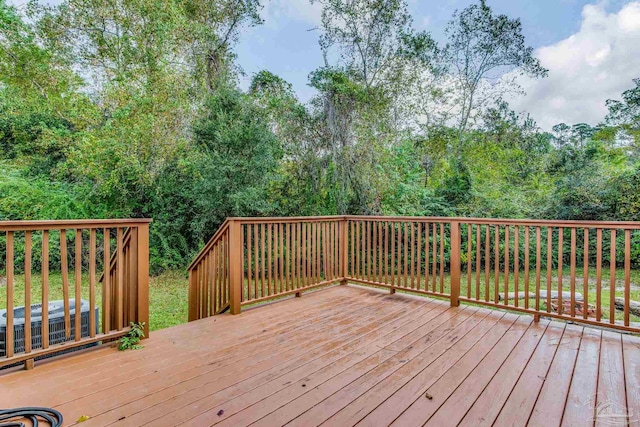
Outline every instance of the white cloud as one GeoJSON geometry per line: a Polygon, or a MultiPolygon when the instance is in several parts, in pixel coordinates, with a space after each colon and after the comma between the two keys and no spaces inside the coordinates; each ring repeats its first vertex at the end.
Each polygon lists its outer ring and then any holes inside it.
{"type": "Polygon", "coordinates": [[[265,24],[269,26],[278,26],[280,22],[284,22],[288,19],[307,23],[314,27],[321,25],[322,6],[317,2],[313,4],[308,0],[272,0],[265,3],[264,8],[263,16],[265,20],[265,24]]]}
{"type": "Polygon", "coordinates": [[[612,98],[620,98],[621,92],[633,86],[632,79],[640,76],[640,0],[625,4],[617,13],[607,13],[604,3],[585,5],[582,11],[582,22],[579,31],[552,45],[539,48],[535,52],[535,56],[539,58],[543,66],[550,70],[547,78],[535,80],[527,78],[519,79],[527,95],[511,101],[512,107],[518,111],[529,112],[543,129],[548,130],[555,124],[562,122],[573,124],[581,122],[596,124],[604,118],[607,112],[605,101],[612,98]]]}

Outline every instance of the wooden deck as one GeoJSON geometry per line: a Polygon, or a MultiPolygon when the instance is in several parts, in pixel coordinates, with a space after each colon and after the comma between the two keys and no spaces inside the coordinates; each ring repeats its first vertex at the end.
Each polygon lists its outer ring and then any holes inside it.
{"type": "Polygon", "coordinates": [[[120,352],[110,347],[35,365],[37,369],[0,375],[0,407],[50,406],[64,413],[65,425],[73,425],[83,415],[91,417],[80,425],[152,426],[240,426],[317,425],[407,426],[562,425],[571,426],[592,425],[595,414],[604,426],[628,416],[632,425],[640,425],[640,338],[545,319],[534,323],[532,317],[471,306],[450,307],[448,302],[349,286],[338,286],[250,310],[236,316],[226,314],[154,332],[143,350],[120,352]]]}

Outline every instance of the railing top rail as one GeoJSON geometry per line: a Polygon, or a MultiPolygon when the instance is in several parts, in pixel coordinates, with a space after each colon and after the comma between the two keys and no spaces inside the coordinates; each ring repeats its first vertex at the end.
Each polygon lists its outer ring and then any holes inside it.
{"type": "Polygon", "coordinates": [[[235,218],[227,218],[218,229],[212,237],[189,265],[186,270],[188,271],[192,270],[193,267],[199,263],[199,262],[210,249],[216,242],[219,238],[229,227],[230,221],[235,218]]]}
{"type": "Polygon", "coordinates": [[[565,220],[524,219],[487,218],[467,217],[415,216],[378,216],[356,215],[336,215],[332,216],[308,216],[286,217],[236,217],[228,218],[228,220],[235,220],[245,224],[250,223],[273,223],[327,221],[350,220],[393,221],[455,222],[465,223],[499,225],[548,226],[574,228],[635,229],[640,229],[640,222],[632,221],[599,221],[565,220]]]}
{"type": "Polygon", "coordinates": [[[58,220],[24,221],[0,221],[0,231],[13,231],[36,230],[67,229],[78,228],[86,229],[112,227],[133,227],[152,222],[152,219],[144,218],[139,219],[98,219],[58,220]]]}
{"type": "Polygon", "coordinates": [[[345,220],[347,216],[341,215],[335,215],[331,216],[307,216],[285,217],[231,217],[227,219],[230,220],[238,221],[244,224],[251,223],[249,224],[258,223],[274,223],[297,222],[331,221],[336,221],[345,220]]]}
{"type": "Polygon", "coordinates": [[[511,225],[548,226],[565,227],[618,229],[640,229],[640,222],[628,221],[592,221],[570,220],[553,220],[531,219],[512,219],[490,218],[458,217],[429,217],[417,216],[413,217],[409,216],[364,216],[348,215],[343,218],[351,220],[393,221],[413,221],[436,222],[456,222],[470,224],[511,225]]]}

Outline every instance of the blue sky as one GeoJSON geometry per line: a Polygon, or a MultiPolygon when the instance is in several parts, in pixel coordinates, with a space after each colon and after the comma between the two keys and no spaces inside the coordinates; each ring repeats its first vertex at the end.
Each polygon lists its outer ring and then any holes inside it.
{"type": "MultiPolygon", "coordinates": [[[[631,78],[640,77],[640,59],[640,29],[632,25],[637,19],[640,24],[640,2],[616,0],[602,1],[570,0],[488,0],[488,4],[498,13],[521,18],[527,42],[538,50],[535,54],[546,53],[550,75],[541,87],[531,82],[523,82],[528,95],[511,103],[522,112],[530,112],[544,129],[562,121],[572,123],[583,121],[595,124],[605,116],[604,102],[607,98],[619,97],[621,91],[632,86],[631,78]],[[562,77],[572,65],[585,73],[578,81],[583,85],[603,87],[586,102],[590,108],[584,109],[584,87],[565,92],[566,86],[572,84],[562,77]],[[588,55],[604,51],[610,51],[609,57],[615,57],[616,62],[605,60],[593,67],[588,55]],[[563,63],[562,57],[575,55],[576,48],[585,51],[581,58],[573,58],[571,64],[563,63]],[[623,12],[633,28],[618,28],[623,12]],[[580,115],[576,114],[572,98],[580,99],[580,115]],[[592,74],[598,83],[591,84],[587,75],[592,74]],[[608,75],[602,85],[603,71],[608,75]],[[543,99],[532,100],[532,93],[538,97],[543,99]],[[602,38],[609,48],[600,43],[602,38]],[[548,105],[556,106],[549,111],[548,105]]],[[[313,29],[318,27],[320,16],[318,5],[312,5],[306,0],[270,0],[263,10],[264,25],[245,30],[236,49],[239,64],[247,75],[241,82],[245,88],[252,74],[264,68],[291,82],[301,101],[306,101],[315,93],[307,84],[308,74],[323,63],[318,41],[319,31],[313,29]]],[[[444,30],[454,11],[471,4],[471,0],[453,0],[431,1],[410,0],[409,4],[416,28],[429,31],[436,40],[444,42],[444,30]]]]}

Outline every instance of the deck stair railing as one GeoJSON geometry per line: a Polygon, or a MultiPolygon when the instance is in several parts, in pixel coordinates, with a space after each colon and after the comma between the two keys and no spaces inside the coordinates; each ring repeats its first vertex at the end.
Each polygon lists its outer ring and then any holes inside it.
{"type": "Polygon", "coordinates": [[[640,333],[640,306],[631,298],[640,299],[640,284],[631,284],[632,274],[640,270],[640,222],[561,221],[428,217],[329,216],[324,217],[268,218],[229,218],[190,266],[190,321],[220,313],[228,307],[233,314],[238,314],[243,306],[290,294],[300,295],[302,291],[319,286],[348,282],[447,298],[454,307],[463,302],[556,318],[640,333]]]}
{"type": "Polygon", "coordinates": [[[144,323],[147,336],[149,325],[149,219],[119,219],[113,220],[13,221],[0,221],[0,283],[0,308],[5,309],[4,316],[0,367],[25,362],[27,368],[31,368],[35,359],[87,345],[111,341],[128,334],[130,322],[144,323]],[[50,330],[50,303],[61,300],[61,314],[64,324],[62,332],[50,330]],[[88,325],[82,325],[81,301],[88,301],[88,325]],[[50,342],[51,333],[56,335],[56,342],[50,342]],[[32,336],[32,330],[38,330],[39,336],[32,336]],[[20,311],[20,307],[33,307],[20,311]],[[20,342],[20,348],[16,349],[16,342],[20,342]]]}

